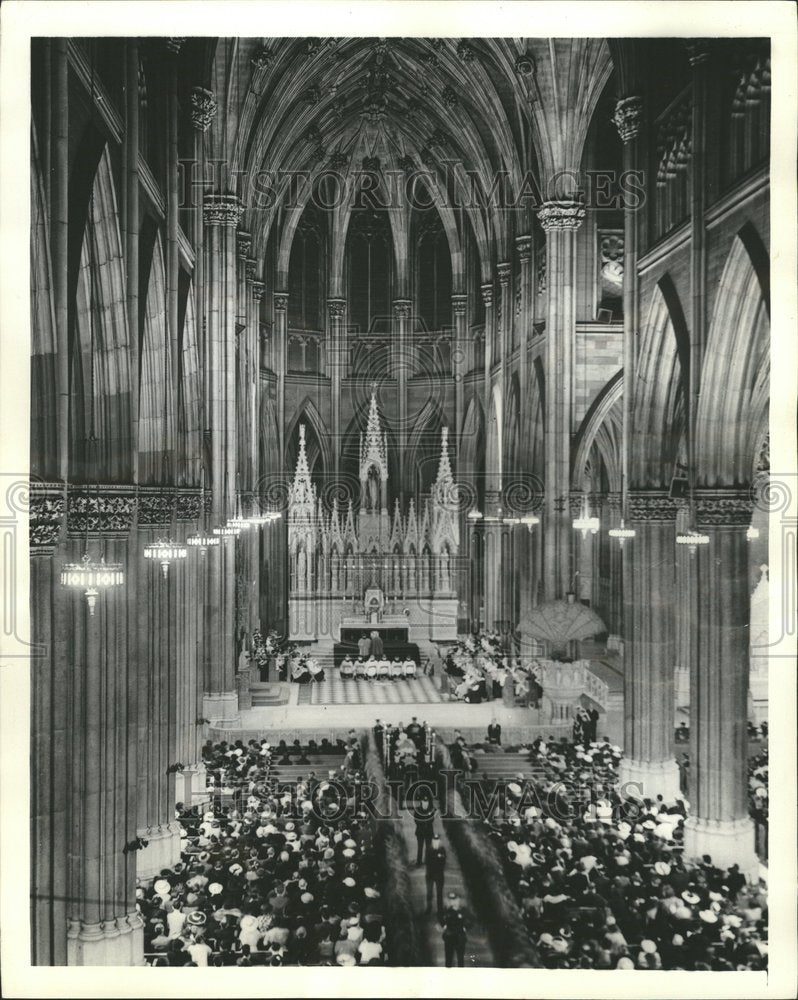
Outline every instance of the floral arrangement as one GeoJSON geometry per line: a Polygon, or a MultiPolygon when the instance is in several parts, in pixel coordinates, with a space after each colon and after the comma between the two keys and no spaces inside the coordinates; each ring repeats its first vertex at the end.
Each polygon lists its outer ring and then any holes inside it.
{"type": "Polygon", "coordinates": [[[253,633],[253,649],[255,658],[260,666],[265,666],[269,659],[273,657],[277,659],[278,666],[282,666],[286,658],[294,656],[298,648],[295,644],[289,641],[275,630],[270,630],[264,639],[258,628],[253,633]]]}

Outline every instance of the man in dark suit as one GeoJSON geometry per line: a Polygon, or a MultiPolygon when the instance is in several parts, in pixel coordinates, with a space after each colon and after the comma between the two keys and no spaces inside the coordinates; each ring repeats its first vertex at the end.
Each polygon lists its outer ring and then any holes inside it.
{"type": "Polygon", "coordinates": [[[447,968],[452,967],[454,957],[457,956],[459,967],[463,967],[467,932],[464,916],[461,908],[459,898],[455,892],[450,892],[445,910],[441,921],[443,925],[443,936],[445,955],[445,964],[447,968]]]}
{"type": "Polygon", "coordinates": [[[435,805],[430,798],[424,798],[416,802],[412,811],[415,821],[415,831],[417,843],[417,866],[421,866],[424,861],[425,846],[428,852],[434,831],[435,805]]]}
{"type": "Polygon", "coordinates": [[[489,725],[487,731],[487,736],[488,742],[492,744],[501,745],[501,726],[494,718],[489,725]]]}
{"type": "Polygon", "coordinates": [[[438,920],[442,921],[443,911],[443,891],[447,854],[446,849],[442,846],[439,835],[433,835],[426,857],[426,896],[427,900],[426,913],[430,914],[432,907],[432,900],[433,888],[436,892],[436,899],[438,920]]]}

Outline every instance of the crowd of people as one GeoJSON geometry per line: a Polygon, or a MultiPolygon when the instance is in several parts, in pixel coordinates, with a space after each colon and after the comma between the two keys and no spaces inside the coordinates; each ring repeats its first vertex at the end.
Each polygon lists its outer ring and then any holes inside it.
{"type": "Polygon", "coordinates": [[[214,807],[198,815],[192,808],[177,807],[181,834],[181,861],[137,889],[137,906],[145,925],[145,953],[151,966],[380,965],[387,963],[385,925],[376,858],[365,811],[356,809],[358,783],[364,779],[356,735],[351,732],[344,746],[341,766],[321,776],[310,771],[294,785],[277,786],[270,776],[275,753],[288,759],[308,752],[300,745],[273,747],[264,739],[206,744],[203,752],[206,768],[217,788],[230,794],[216,797],[214,807]],[[347,809],[342,809],[341,788],[347,795],[347,809]]]}
{"type": "Polygon", "coordinates": [[[470,703],[480,703],[484,701],[502,700],[509,705],[528,705],[538,707],[544,690],[540,682],[539,666],[535,660],[524,661],[519,657],[508,654],[498,633],[488,631],[466,637],[453,645],[446,654],[444,665],[453,694],[457,699],[470,703]]]}
{"type": "MultiPolygon", "coordinates": [[[[550,968],[729,970],[759,970],[767,968],[767,899],[763,883],[750,884],[735,864],[725,871],[716,867],[708,855],[696,864],[684,860],[683,830],[689,804],[681,797],[667,804],[663,799],[623,800],[616,779],[621,750],[607,741],[583,738],[578,742],[539,738],[527,748],[536,778],[528,782],[521,773],[506,781],[498,800],[502,808],[485,818],[489,835],[503,858],[509,882],[518,899],[525,924],[540,953],[543,966],[550,968]]],[[[456,743],[451,752],[455,766],[474,757],[456,743]]]]}

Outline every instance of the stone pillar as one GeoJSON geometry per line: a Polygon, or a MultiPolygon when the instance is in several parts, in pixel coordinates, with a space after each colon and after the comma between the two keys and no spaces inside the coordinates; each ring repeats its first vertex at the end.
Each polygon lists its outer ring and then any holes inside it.
{"type": "MultiPolygon", "coordinates": [[[[233,514],[235,505],[236,415],[236,232],[242,205],[234,195],[206,195],[204,199],[206,300],[206,355],[209,377],[209,398],[206,405],[211,447],[211,504],[213,524],[222,524],[233,514]]],[[[206,684],[203,717],[220,726],[233,725],[237,717],[237,698],[234,679],[235,669],[234,607],[235,595],[235,536],[222,538],[220,545],[208,549],[206,556],[208,575],[205,623],[206,684]]]]}
{"type": "Polygon", "coordinates": [[[288,323],[287,316],[288,296],[287,292],[275,292],[273,297],[274,315],[273,337],[275,345],[277,380],[278,453],[281,473],[285,467],[285,374],[287,366],[287,333],[288,323]]]}
{"type": "Polygon", "coordinates": [[[54,656],[65,659],[69,676],[58,696],[65,700],[66,737],[60,749],[66,759],[66,793],[68,823],[65,839],[66,961],[70,965],[142,965],[143,925],[135,910],[135,855],[125,850],[136,833],[135,784],[138,767],[135,728],[144,708],[136,693],[141,682],[136,645],[130,642],[135,604],[128,588],[137,584],[135,568],[138,538],[131,530],[134,502],[131,490],[108,495],[107,489],[98,497],[70,496],[69,529],[73,537],[66,542],[65,561],[78,560],[86,549],[86,521],[92,558],[104,557],[107,563],[121,563],[126,573],[125,585],[100,590],[92,616],[82,590],[62,590],[54,597],[57,610],[54,656]]]}
{"type": "Polygon", "coordinates": [[[490,630],[498,628],[497,624],[502,618],[502,536],[504,528],[502,521],[501,498],[499,491],[491,489],[485,489],[485,509],[483,521],[483,549],[485,628],[490,630]]]}
{"type": "Polygon", "coordinates": [[[547,294],[545,368],[547,375],[546,393],[545,450],[544,585],[547,599],[562,598],[570,587],[571,526],[568,521],[567,497],[570,483],[570,448],[572,425],[573,357],[577,276],[576,271],[576,233],[585,215],[585,206],[573,201],[551,201],[544,203],[538,214],[541,225],[546,234],[547,256],[547,294]]]}
{"type": "MultiPolygon", "coordinates": [[[[464,414],[464,376],[468,367],[467,322],[467,311],[468,297],[464,294],[453,294],[451,299],[453,322],[452,365],[455,399],[455,419],[453,439],[454,451],[454,475],[456,482],[461,471],[459,463],[464,414]]],[[[459,517],[459,537],[464,541],[452,571],[451,587],[459,596],[462,609],[464,602],[464,595],[468,594],[470,585],[468,569],[469,562],[466,546],[468,531],[467,510],[460,504],[459,517]]]]}
{"type": "Polygon", "coordinates": [[[480,289],[485,309],[484,332],[484,360],[483,383],[483,407],[487,429],[488,416],[490,411],[491,367],[493,360],[494,312],[494,287],[492,281],[481,285],[480,289]]]}
{"type": "Polygon", "coordinates": [[[72,597],[58,584],[58,573],[62,552],[57,548],[64,515],[63,487],[55,484],[46,490],[32,483],[29,508],[31,641],[34,645],[30,662],[31,698],[30,793],[30,832],[31,964],[36,965],[66,965],[67,847],[69,799],[67,693],[71,680],[71,664],[64,652],[65,603],[72,597]]]}
{"type": "MultiPolygon", "coordinates": [[[[399,493],[400,507],[404,510],[405,493],[413,494],[412,484],[414,480],[411,470],[407,468],[408,414],[408,379],[413,359],[413,350],[409,342],[408,324],[411,314],[412,302],[408,299],[395,299],[393,303],[394,319],[394,334],[398,349],[397,363],[398,423],[397,445],[400,458],[399,466],[400,472],[399,493]]],[[[387,500],[383,497],[382,506],[386,506],[387,500]]]]}
{"type": "Polygon", "coordinates": [[[709,544],[698,546],[694,554],[697,599],[693,617],[696,662],[690,665],[690,815],[685,827],[685,854],[692,859],[709,853],[715,865],[723,869],[736,862],[747,876],[757,876],[753,821],[748,814],[747,777],[747,727],[749,656],[748,640],[750,609],[747,528],[750,523],[752,505],[749,491],[702,491],[697,492],[696,515],[698,530],[709,536],[709,544]]]}
{"type": "MultiPolygon", "coordinates": [[[[621,546],[618,540],[609,538],[609,563],[608,602],[606,620],[608,630],[607,649],[623,651],[622,633],[623,629],[624,594],[623,552],[626,546],[634,544],[634,539],[627,541],[621,546]]],[[[620,526],[622,502],[620,494],[612,492],[607,494],[606,506],[609,528],[616,528],[620,526]]]]}
{"type": "Polygon", "coordinates": [[[624,583],[624,755],[619,772],[619,783],[639,786],[625,789],[628,794],[653,798],[659,793],[670,803],[679,792],[679,772],[673,756],[674,727],[673,696],[675,653],[675,529],[676,505],[663,490],[629,493],[630,522],[637,535],[623,546],[626,576],[624,583]]]}
{"type": "Polygon", "coordinates": [[[329,373],[331,380],[333,463],[334,478],[337,484],[340,473],[340,458],[342,445],[341,410],[341,385],[346,372],[345,353],[346,348],[344,326],[346,310],[346,300],[342,298],[329,298],[327,302],[329,319],[328,335],[329,355],[329,373]]]}

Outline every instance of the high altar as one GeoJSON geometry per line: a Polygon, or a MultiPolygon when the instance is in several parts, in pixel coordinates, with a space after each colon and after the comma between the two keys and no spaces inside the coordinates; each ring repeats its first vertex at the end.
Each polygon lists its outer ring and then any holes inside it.
{"type": "Polygon", "coordinates": [[[411,498],[405,515],[396,499],[392,515],[387,512],[388,480],[387,436],[382,429],[375,393],[371,396],[366,433],[361,435],[359,472],[360,500],[357,508],[351,499],[345,510],[336,503],[326,510],[312,483],[306,457],[304,425],[300,427],[300,446],[294,478],[289,491],[288,530],[290,580],[289,613],[290,638],[295,641],[318,641],[325,644],[342,641],[341,630],[380,628],[406,629],[409,642],[450,641],[456,638],[458,606],[454,569],[459,547],[459,532],[456,492],[448,455],[448,428],[443,427],[437,477],[419,515],[415,498],[411,498]]]}

